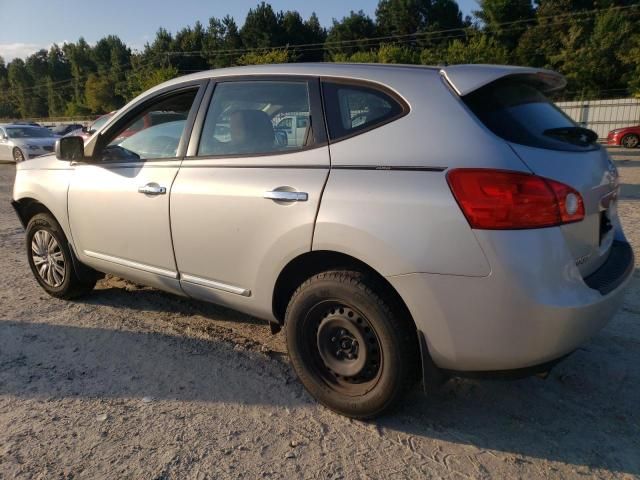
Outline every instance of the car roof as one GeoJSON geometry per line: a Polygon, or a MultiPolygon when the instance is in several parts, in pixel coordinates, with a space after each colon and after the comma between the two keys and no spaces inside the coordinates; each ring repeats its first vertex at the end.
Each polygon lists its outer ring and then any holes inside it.
{"type": "Polygon", "coordinates": [[[500,78],[513,75],[527,76],[532,78],[543,86],[545,90],[551,91],[563,88],[566,84],[564,77],[558,73],[550,70],[527,67],[477,64],[469,65],[431,66],[396,64],[322,63],[291,63],[289,64],[275,64],[232,67],[205,71],[191,74],[174,79],[157,86],[153,90],[189,81],[193,81],[234,76],[278,75],[325,76],[361,79],[367,79],[374,76],[376,80],[387,80],[392,84],[394,76],[402,72],[410,73],[423,72],[438,72],[444,76],[453,87],[459,95],[465,95],[479,88],[500,78]]]}

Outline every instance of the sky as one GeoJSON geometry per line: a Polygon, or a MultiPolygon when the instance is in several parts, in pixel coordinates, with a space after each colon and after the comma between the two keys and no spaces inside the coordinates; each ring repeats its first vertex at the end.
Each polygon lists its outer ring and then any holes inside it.
{"type": "MultiPolygon", "coordinates": [[[[172,32],[199,21],[206,26],[210,17],[223,17],[228,14],[233,15],[240,27],[248,10],[257,4],[258,0],[234,0],[226,2],[210,0],[32,0],[0,0],[0,54],[7,62],[16,57],[23,58],[42,48],[49,48],[50,44],[76,41],[82,36],[91,44],[108,34],[115,34],[133,49],[140,49],[153,38],[158,28],[163,27],[172,32]]],[[[298,10],[305,19],[315,11],[324,27],[330,26],[333,18],[339,19],[348,14],[350,10],[362,10],[373,18],[378,0],[312,0],[307,2],[291,0],[270,0],[273,10],[298,10]]],[[[478,6],[476,0],[457,0],[464,15],[468,14],[478,6]]]]}

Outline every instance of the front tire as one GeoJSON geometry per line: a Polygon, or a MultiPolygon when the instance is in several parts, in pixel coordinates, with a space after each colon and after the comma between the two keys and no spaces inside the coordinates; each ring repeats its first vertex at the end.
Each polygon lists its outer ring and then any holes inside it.
{"type": "Polygon", "coordinates": [[[285,314],[285,333],[290,358],[297,375],[310,394],[326,407],[346,416],[362,419],[378,416],[397,402],[405,391],[418,377],[420,366],[415,328],[375,280],[359,272],[335,270],[318,274],[305,281],[294,293],[285,314]]]}
{"type": "Polygon", "coordinates": [[[12,152],[12,153],[14,161],[17,163],[24,161],[25,159],[24,155],[21,149],[15,146],[12,152]]]}
{"type": "Polygon", "coordinates": [[[58,298],[67,299],[75,298],[89,292],[94,288],[96,280],[82,280],[78,277],[74,268],[73,261],[67,240],[62,229],[54,218],[48,214],[36,214],[29,222],[26,229],[26,245],[29,265],[35,278],[44,290],[50,295],[58,298]]]}
{"type": "Polygon", "coordinates": [[[635,148],[639,146],[640,146],[640,136],[639,136],[635,134],[629,134],[624,136],[621,140],[621,146],[625,147],[626,148],[635,148]]]}

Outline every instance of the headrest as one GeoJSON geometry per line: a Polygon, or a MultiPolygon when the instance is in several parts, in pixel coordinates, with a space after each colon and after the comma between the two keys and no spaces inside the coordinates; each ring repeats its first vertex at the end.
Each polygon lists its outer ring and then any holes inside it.
{"type": "Polygon", "coordinates": [[[234,112],[230,116],[230,130],[231,142],[244,150],[252,151],[258,149],[271,149],[274,145],[274,130],[268,115],[264,112],[260,110],[239,110],[234,112]]]}

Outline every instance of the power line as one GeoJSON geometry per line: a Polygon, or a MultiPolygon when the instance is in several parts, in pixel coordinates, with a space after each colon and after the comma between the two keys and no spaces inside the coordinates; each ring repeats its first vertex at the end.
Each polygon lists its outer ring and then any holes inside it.
{"type": "MultiPolygon", "coordinates": [[[[215,56],[232,56],[240,54],[257,52],[259,53],[271,50],[293,50],[301,53],[306,52],[330,50],[334,46],[356,46],[360,48],[373,47],[386,40],[393,40],[403,42],[409,42],[421,39],[437,40],[444,39],[462,38],[476,34],[470,30],[478,27],[468,27],[455,28],[405,34],[389,35],[356,39],[297,44],[289,44],[276,46],[217,50],[211,52],[203,51],[186,51],[156,52],[154,58],[135,66],[130,61],[117,65],[128,69],[141,68],[150,65],[162,56],[202,57],[215,56]]],[[[555,15],[551,15],[498,23],[486,26],[483,30],[478,30],[478,34],[492,29],[504,32],[518,30],[518,26],[529,23],[538,23],[543,20],[567,18],[564,22],[558,21],[544,26],[552,26],[570,23],[574,21],[589,21],[590,17],[602,12],[627,10],[640,8],[640,4],[589,10],[555,15]],[[506,29],[501,27],[511,27],[506,29]]],[[[88,78],[93,72],[88,72],[81,76],[53,82],[52,86],[62,85],[88,78]]],[[[35,91],[41,87],[45,87],[49,84],[45,82],[22,89],[23,93],[35,91]]]]}
{"type": "MultiPolygon", "coordinates": [[[[329,41],[303,44],[288,44],[276,46],[247,48],[220,50],[215,51],[214,53],[225,53],[238,54],[271,50],[292,49],[296,48],[338,45],[343,45],[351,43],[357,44],[366,41],[380,41],[407,38],[412,39],[456,32],[462,32],[475,27],[457,27],[455,28],[422,32],[417,32],[409,34],[400,34],[372,37],[366,37],[358,39],[329,41]]],[[[485,29],[498,29],[503,26],[538,22],[541,20],[554,19],[567,17],[572,18],[582,16],[589,16],[608,11],[616,11],[640,8],[640,4],[589,10],[580,12],[572,12],[563,14],[543,16],[539,17],[535,16],[531,18],[493,24],[485,27],[485,29]]],[[[200,56],[212,52],[200,51],[183,51],[163,52],[164,55],[200,56]]]]}
{"type": "MultiPolygon", "coordinates": [[[[87,72],[79,76],[57,81],[51,83],[51,86],[61,86],[65,84],[69,84],[74,82],[88,79],[89,76],[97,72],[87,72]]],[[[43,82],[22,89],[22,93],[32,92],[44,87],[49,87],[49,82],[43,82]]],[[[136,69],[151,65],[156,61],[159,54],[156,54],[154,58],[141,63],[141,64],[135,66],[136,69]]],[[[134,65],[130,61],[119,64],[112,65],[112,68],[116,66],[121,67],[125,67],[125,71],[134,68],[134,65]]],[[[9,91],[5,91],[2,93],[6,94],[9,91]]]]}
{"type": "MultiPolygon", "coordinates": [[[[451,34],[435,36],[428,40],[452,39],[472,37],[476,35],[483,35],[487,33],[479,31],[474,31],[469,28],[464,29],[457,29],[458,34],[451,34]]],[[[331,48],[320,44],[315,45],[322,45],[315,48],[311,48],[307,47],[299,48],[295,45],[290,45],[291,50],[296,53],[304,53],[308,52],[329,50],[331,48]]],[[[363,39],[359,40],[358,48],[363,48],[380,46],[382,42],[375,38],[363,39]]],[[[200,52],[165,52],[160,55],[180,55],[186,57],[205,57],[209,55],[204,55],[200,52]]],[[[591,20],[589,17],[575,20],[569,19],[550,23],[543,26],[550,27],[577,22],[585,22],[591,20]]],[[[218,50],[212,53],[216,56],[232,56],[237,55],[236,50],[218,50]]],[[[244,50],[248,52],[265,52],[271,50],[268,46],[259,48],[244,50]]],[[[508,28],[501,29],[501,32],[507,32],[519,30],[515,25],[508,28]]],[[[401,39],[399,43],[408,43],[415,39],[406,37],[401,39]]],[[[636,12],[632,12],[631,15],[640,15],[640,11],[636,12]]],[[[191,70],[194,71],[203,71],[201,70],[191,70]]]]}

